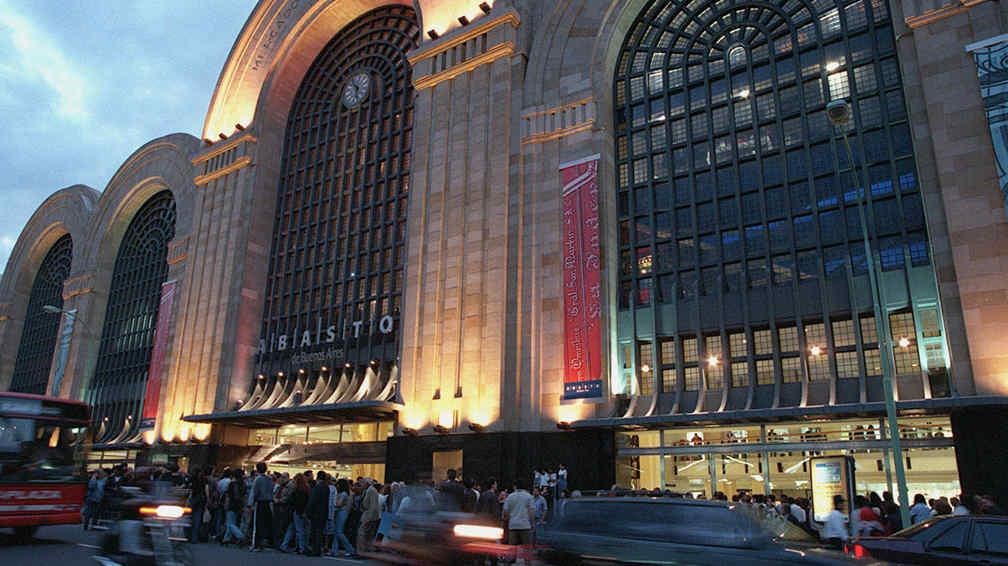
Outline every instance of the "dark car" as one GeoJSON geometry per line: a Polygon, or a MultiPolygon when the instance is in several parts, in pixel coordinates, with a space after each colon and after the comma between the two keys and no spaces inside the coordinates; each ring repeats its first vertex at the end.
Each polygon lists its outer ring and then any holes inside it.
{"type": "Polygon", "coordinates": [[[952,565],[959,564],[1008,564],[1008,516],[978,515],[963,516],[947,515],[933,518],[887,537],[860,537],[852,540],[851,549],[855,557],[863,557],[903,563],[952,565]]]}
{"type": "Polygon", "coordinates": [[[753,507],[677,498],[614,498],[581,498],[564,500],[550,522],[537,536],[536,544],[540,559],[548,564],[566,565],[585,564],[683,564],[693,565],[752,564],[842,564],[853,562],[842,554],[821,549],[793,548],[781,542],[766,529],[753,507]]]}

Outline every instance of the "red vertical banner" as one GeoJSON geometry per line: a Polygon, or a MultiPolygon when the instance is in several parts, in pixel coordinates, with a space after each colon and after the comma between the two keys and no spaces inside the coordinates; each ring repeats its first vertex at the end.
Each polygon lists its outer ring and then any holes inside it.
{"type": "Polygon", "coordinates": [[[151,429],[155,426],[158,410],[162,380],[172,324],[173,307],[177,286],[177,281],[168,281],[162,285],[151,354],[140,425],[141,430],[151,429]]]}
{"type": "Polygon", "coordinates": [[[564,331],[564,399],[601,398],[602,393],[601,270],[600,252],[599,201],[597,174],[599,155],[562,165],[560,169],[562,183],[564,331]]]}

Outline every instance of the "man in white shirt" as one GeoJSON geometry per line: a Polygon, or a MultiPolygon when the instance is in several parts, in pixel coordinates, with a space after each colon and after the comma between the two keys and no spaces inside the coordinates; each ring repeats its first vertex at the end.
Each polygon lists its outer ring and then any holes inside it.
{"type": "Polygon", "coordinates": [[[532,543],[532,527],[534,520],[533,496],[527,491],[527,484],[524,480],[520,479],[515,482],[516,490],[505,498],[502,511],[504,519],[508,526],[508,543],[514,545],[528,545],[532,543]]]}
{"type": "Polygon", "coordinates": [[[843,545],[849,538],[849,534],[847,528],[847,517],[843,512],[844,505],[845,501],[842,495],[835,495],[833,498],[834,509],[830,511],[820,532],[821,538],[837,549],[842,549],[843,545]]]}
{"type": "Polygon", "coordinates": [[[802,507],[792,500],[789,511],[791,515],[799,525],[807,525],[807,516],[806,512],[802,507]]]}

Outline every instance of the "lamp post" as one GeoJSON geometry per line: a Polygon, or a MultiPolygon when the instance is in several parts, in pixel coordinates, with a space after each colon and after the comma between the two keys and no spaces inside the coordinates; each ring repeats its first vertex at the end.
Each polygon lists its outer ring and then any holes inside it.
{"type": "Polygon", "coordinates": [[[59,347],[57,354],[56,367],[54,371],[53,383],[49,394],[55,397],[59,397],[64,376],[72,333],[77,313],[77,309],[71,309],[67,310],[51,305],[43,305],[42,310],[47,313],[54,314],[61,314],[65,316],[65,321],[61,329],[59,347]]]}
{"type": "Polygon", "coordinates": [[[883,308],[880,289],[877,279],[875,260],[871,247],[867,226],[865,210],[868,186],[861,186],[861,177],[857,169],[847,134],[846,127],[851,117],[851,105],[845,100],[834,100],[828,104],[826,109],[829,120],[841,132],[855,183],[855,189],[859,191],[857,203],[868,275],[878,338],[882,370],[882,380],[889,434],[889,441],[897,477],[897,488],[903,528],[910,527],[909,503],[906,477],[892,383],[893,365],[890,331],[887,314],[883,308]]]}

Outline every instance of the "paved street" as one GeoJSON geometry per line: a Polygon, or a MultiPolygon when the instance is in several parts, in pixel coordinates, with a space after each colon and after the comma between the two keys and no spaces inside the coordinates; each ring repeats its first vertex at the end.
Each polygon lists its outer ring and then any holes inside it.
{"type": "MultiPolygon", "coordinates": [[[[29,545],[16,545],[9,531],[0,531],[0,564],[7,566],[34,565],[47,566],[94,566],[98,563],[91,559],[100,538],[100,532],[84,532],[77,526],[42,527],[38,532],[34,543],[29,545]]],[[[228,566],[232,565],[253,566],[280,565],[297,565],[304,566],[317,565],[326,566],[367,564],[367,562],[332,558],[312,558],[267,551],[257,553],[231,548],[225,548],[215,544],[202,544],[194,546],[194,562],[199,565],[228,566]]]]}

